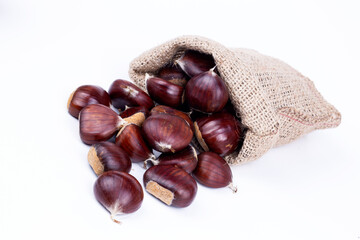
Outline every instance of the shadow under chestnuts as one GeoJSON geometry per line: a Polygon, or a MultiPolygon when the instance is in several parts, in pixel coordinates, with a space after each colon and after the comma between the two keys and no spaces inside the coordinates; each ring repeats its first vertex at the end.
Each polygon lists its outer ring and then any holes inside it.
{"type": "Polygon", "coordinates": [[[131,82],[119,79],[111,84],[108,92],[98,86],[84,85],[76,89],[70,96],[68,102],[68,113],[79,120],[80,139],[86,144],[91,145],[88,154],[88,162],[98,177],[94,185],[94,192],[96,200],[109,211],[113,221],[119,223],[116,215],[134,212],[141,207],[144,195],[142,186],[136,178],[131,175],[132,164],[144,167],[143,186],[146,191],[166,205],[181,208],[191,205],[197,194],[197,183],[210,188],[230,187],[234,192],[238,191],[232,182],[232,172],[224,157],[239,149],[244,130],[231,104],[226,84],[216,70],[216,63],[211,55],[187,49],[174,56],[174,59],[155,71],[146,75],[146,92],[131,82]]]}

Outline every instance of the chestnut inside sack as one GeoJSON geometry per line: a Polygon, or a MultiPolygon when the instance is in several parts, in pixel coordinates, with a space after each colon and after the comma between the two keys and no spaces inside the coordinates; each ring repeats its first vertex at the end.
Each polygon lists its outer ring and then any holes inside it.
{"type": "Polygon", "coordinates": [[[214,59],[219,76],[223,79],[228,90],[230,100],[234,107],[237,115],[247,129],[241,149],[225,157],[226,161],[231,164],[237,164],[257,159],[271,148],[291,142],[301,136],[314,130],[335,127],[341,123],[341,116],[337,109],[325,100],[315,87],[312,81],[284,62],[249,49],[238,49],[228,48],[217,42],[203,37],[195,36],[180,36],[145,52],[130,63],[129,76],[139,87],[146,91],[146,74],[155,75],[165,66],[179,59],[185,51],[192,50],[211,55],[214,59]]]}

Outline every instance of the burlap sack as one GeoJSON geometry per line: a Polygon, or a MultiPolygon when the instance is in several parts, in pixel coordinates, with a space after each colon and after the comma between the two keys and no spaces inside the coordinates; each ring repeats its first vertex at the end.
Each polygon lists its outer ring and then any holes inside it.
{"type": "Polygon", "coordinates": [[[234,49],[228,48],[212,40],[197,36],[182,36],[167,42],[144,53],[131,62],[129,72],[130,78],[139,86],[146,91],[145,82],[145,73],[155,74],[159,69],[179,56],[184,50],[190,49],[213,55],[218,71],[228,87],[230,98],[243,125],[248,128],[241,150],[236,152],[225,158],[230,164],[238,164],[259,158],[272,147],[288,143],[301,136],[313,130],[339,126],[341,119],[341,115],[335,108],[324,99],[314,86],[313,82],[285,63],[277,59],[263,55],[255,51],[247,49],[234,49]]]}

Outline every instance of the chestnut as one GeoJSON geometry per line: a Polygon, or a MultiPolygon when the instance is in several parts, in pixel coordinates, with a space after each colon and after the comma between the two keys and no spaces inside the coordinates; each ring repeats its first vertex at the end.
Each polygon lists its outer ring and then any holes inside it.
{"type": "Polygon", "coordinates": [[[198,141],[202,147],[205,151],[211,151],[216,153],[222,156],[228,155],[236,150],[241,139],[241,131],[239,123],[237,119],[232,115],[226,112],[222,112],[220,113],[216,113],[211,115],[198,118],[194,123],[195,131],[195,135],[198,141]]]}
{"type": "Polygon", "coordinates": [[[73,92],[72,92],[68,100],[67,105],[68,111],[73,117],[78,118],[80,111],[86,106],[92,104],[102,104],[109,107],[111,102],[109,94],[102,88],[98,86],[90,85],[84,85],[79,87],[73,92]]]}
{"type": "Polygon", "coordinates": [[[114,81],[111,85],[109,89],[109,93],[113,106],[118,109],[124,110],[126,106],[130,107],[139,106],[143,106],[147,108],[147,109],[151,109],[154,105],[152,100],[147,93],[146,93],[134,84],[128,81],[119,79],[114,81]]]}
{"type": "Polygon", "coordinates": [[[141,128],[138,126],[134,124],[129,124],[125,126],[124,126],[119,132],[116,137],[115,144],[121,147],[127,154],[132,162],[140,162],[144,161],[148,159],[155,159],[155,157],[151,150],[148,146],[144,140],[142,135],[141,128]]]}
{"type": "Polygon", "coordinates": [[[167,106],[163,105],[158,105],[151,109],[151,110],[149,115],[151,116],[157,114],[169,114],[177,116],[182,118],[183,119],[188,123],[192,130],[194,130],[194,127],[193,122],[190,118],[189,115],[183,112],[167,106]]]}
{"type": "Polygon", "coordinates": [[[188,105],[193,109],[197,110],[201,112],[210,113],[218,112],[222,110],[228,101],[229,97],[228,91],[226,86],[224,82],[214,71],[214,69],[210,69],[210,70],[202,73],[191,78],[187,84],[185,88],[185,98],[188,105]]]}
{"type": "Polygon", "coordinates": [[[184,101],[183,97],[184,89],[183,87],[165,80],[157,77],[147,77],[146,84],[147,90],[152,99],[157,102],[157,103],[166,105],[172,107],[178,107],[182,105],[184,101]]]}
{"type": "Polygon", "coordinates": [[[187,122],[183,119],[177,116],[168,114],[157,114],[149,117],[144,121],[142,128],[144,137],[150,146],[154,149],[161,152],[176,152],[181,150],[188,146],[192,139],[193,133],[190,127],[187,122]]]}
{"type": "Polygon", "coordinates": [[[188,78],[188,76],[176,65],[170,65],[170,64],[160,69],[157,75],[158,77],[168,81],[177,85],[185,87],[184,86],[186,85],[188,78]]]}
{"type": "Polygon", "coordinates": [[[177,60],[174,62],[190,77],[192,77],[207,71],[216,66],[213,58],[211,55],[192,50],[187,50],[189,51],[185,51],[183,55],[177,60]]]}
{"type": "Polygon", "coordinates": [[[195,149],[195,148],[190,145],[189,146],[182,150],[178,152],[174,153],[162,153],[156,160],[150,159],[144,162],[145,167],[148,161],[150,161],[155,165],[171,165],[177,167],[178,167],[184,170],[188,173],[191,173],[195,168],[197,164],[197,153],[195,149]]]}
{"type": "Polygon", "coordinates": [[[228,187],[233,190],[234,193],[237,192],[237,188],[233,185],[232,180],[232,174],[231,170],[229,166],[225,160],[215,153],[211,152],[203,152],[198,155],[198,163],[195,169],[192,174],[195,179],[200,183],[208,187],[213,188],[217,188],[228,187]]]}
{"type": "Polygon", "coordinates": [[[141,207],[143,200],[144,195],[141,184],[134,177],[129,174],[125,172],[112,171],[108,171],[99,176],[94,185],[94,191],[95,197],[99,203],[103,205],[111,214],[111,219],[117,223],[121,222],[115,218],[116,215],[121,214],[126,214],[131,213],[137,211],[141,207]]]}
{"type": "Polygon", "coordinates": [[[150,167],[144,174],[143,180],[146,191],[166,204],[170,206],[179,207],[181,208],[189,206],[193,201],[196,195],[197,191],[197,186],[196,182],[193,177],[188,174],[187,172],[180,168],[169,165],[158,165],[150,167]]]}
{"type": "Polygon", "coordinates": [[[124,111],[120,113],[120,117],[125,118],[127,118],[135,114],[140,112],[144,114],[146,119],[149,115],[149,110],[144,106],[140,106],[136,107],[126,107],[124,111]]]}
{"type": "Polygon", "coordinates": [[[79,117],[80,135],[82,141],[87,144],[92,144],[108,140],[122,127],[127,124],[131,123],[135,123],[141,125],[145,118],[144,113],[137,113],[127,118],[123,119],[114,111],[110,108],[106,106],[98,104],[92,104],[83,108],[81,112],[79,117]]]}
{"type": "Polygon", "coordinates": [[[88,161],[90,165],[96,174],[96,175],[100,175],[104,172],[112,170],[125,172],[129,173],[131,168],[131,161],[129,157],[124,150],[123,150],[118,146],[113,143],[109,142],[103,142],[92,145],[88,153],[88,161]]]}

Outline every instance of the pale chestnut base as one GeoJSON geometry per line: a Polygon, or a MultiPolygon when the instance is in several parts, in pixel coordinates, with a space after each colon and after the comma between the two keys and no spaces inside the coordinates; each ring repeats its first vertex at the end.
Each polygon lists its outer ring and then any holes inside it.
{"type": "Polygon", "coordinates": [[[104,167],[99,158],[97,155],[95,147],[92,146],[89,150],[88,155],[88,161],[91,166],[96,174],[97,175],[99,176],[100,175],[104,172],[104,167]]]}
{"type": "Polygon", "coordinates": [[[174,198],[174,193],[167,189],[161,186],[157,183],[153,181],[149,181],[146,185],[146,190],[151,194],[166,204],[170,206],[171,205],[174,198]]]}
{"type": "Polygon", "coordinates": [[[209,149],[207,145],[202,137],[202,135],[196,122],[194,122],[195,134],[196,137],[201,146],[206,152],[210,150],[209,149]]]}
{"type": "Polygon", "coordinates": [[[71,108],[70,107],[71,102],[73,98],[73,96],[75,92],[74,90],[70,95],[68,99],[67,105],[67,109],[71,108]]]}

